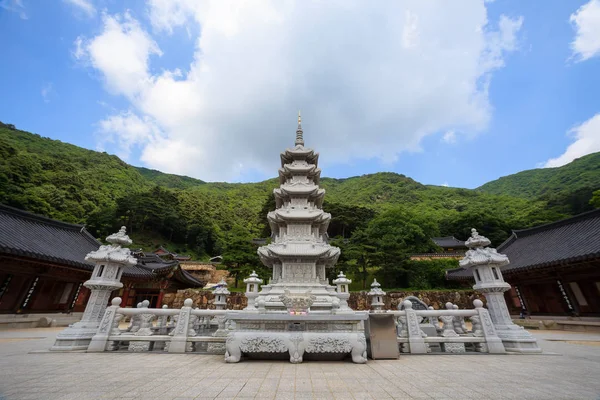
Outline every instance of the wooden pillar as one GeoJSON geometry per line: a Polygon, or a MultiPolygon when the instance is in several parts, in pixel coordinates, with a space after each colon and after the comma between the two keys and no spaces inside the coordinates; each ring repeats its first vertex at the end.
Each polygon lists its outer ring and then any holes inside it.
{"type": "Polygon", "coordinates": [[[164,294],[164,289],[160,289],[159,295],[157,300],[157,304],[156,306],[157,308],[161,308],[162,306],[162,302],[164,294]]]}
{"type": "Polygon", "coordinates": [[[126,283],[123,289],[123,293],[121,297],[122,299],[122,307],[127,307],[130,289],[132,288],[133,284],[129,283],[126,283]]]}
{"type": "Polygon", "coordinates": [[[169,286],[169,282],[168,280],[164,280],[159,283],[160,292],[157,300],[157,304],[156,306],[157,308],[161,308],[162,306],[162,301],[164,296],[165,290],[169,286]]]}

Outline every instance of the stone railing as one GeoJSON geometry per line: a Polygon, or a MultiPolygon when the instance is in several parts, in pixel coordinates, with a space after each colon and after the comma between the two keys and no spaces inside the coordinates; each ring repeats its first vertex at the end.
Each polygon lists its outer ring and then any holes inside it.
{"type": "Polygon", "coordinates": [[[473,300],[474,309],[456,309],[451,303],[447,303],[447,309],[441,310],[414,310],[411,301],[404,301],[404,310],[396,311],[384,311],[383,313],[395,315],[397,327],[397,339],[402,353],[423,354],[439,351],[447,353],[463,353],[468,350],[494,354],[505,353],[505,348],[497,334],[489,313],[480,300],[473,300]],[[472,329],[468,330],[465,321],[465,317],[471,321],[472,329]]]}
{"type": "Polygon", "coordinates": [[[191,308],[194,302],[190,299],[186,299],[181,309],[170,309],[165,306],[160,309],[156,309],[144,307],[136,308],[120,308],[121,298],[116,297],[106,310],[97,331],[88,348],[89,352],[117,351],[122,350],[133,352],[162,351],[171,353],[202,352],[217,354],[224,354],[227,331],[225,327],[225,316],[226,310],[205,310],[191,308]],[[121,321],[127,316],[131,317],[130,325],[125,329],[118,328],[121,321]]]}

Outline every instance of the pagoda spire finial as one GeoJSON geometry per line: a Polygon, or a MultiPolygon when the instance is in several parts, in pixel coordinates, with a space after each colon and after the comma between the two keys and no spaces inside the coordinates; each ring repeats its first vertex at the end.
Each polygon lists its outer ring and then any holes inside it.
{"type": "Polygon", "coordinates": [[[300,109],[298,112],[298,125],[296,133],[296,137],[295,144],[297,146],[299,145],[304,146],[303,133],[303,131],[301,125],[301,118],[300,109]]]}

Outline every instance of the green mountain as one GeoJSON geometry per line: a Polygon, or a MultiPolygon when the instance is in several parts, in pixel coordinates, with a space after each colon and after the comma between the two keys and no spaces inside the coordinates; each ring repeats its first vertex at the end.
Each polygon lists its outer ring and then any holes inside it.
{"type": "Polygon", "coordinates": [[[592,192],[600,188],[600,153],[593,153],[577,159],[562,167],[527,170],[489,182],[476,189],[478,191],[493,194],[500,194],[531,199],[540,199],[546,201],[550,207],[569,214],[576,214],[590,209],[589,201],[592,196],[592,192]]]}
{"type": "MultiPolygon", "coordinates": [[[[136,244],[149,251],[162,244],[173,251],[203,258],[223,253],[255,260],[255,247],[247,246],[251,239],[268,235],[265,213],[274,208],[272,189],[278,186],[278,179],[242,184],[211,182],[130,166],[115,156],[86,149],[19,130],[13,126],[0,123],[0,202],[36,213],[70,222],[83,223],[99,238],[126,224],[136,244]]],[[[526,171],[490,182],[475,190],[423,185],[406,176],[394,173],[379,173],[343,179],[322,178],[321,183],[327,192],[324,208],[333,215],[329,230],[330,237],[344,239],[339,246],[355,246],[342,254],[354,254],[353,259],[340,260],[351,270],[361,260],[365,275],[368,252],[371,265],[396,265],[389,256],[386,261],[382,255],[395,253],[401,265],[406,253],[433,250],[429,237],[451,235],[466,239],[471,227],[476,227],[497,245],[509,236],[510,231],[556,220],[590,208],[591,191],[600,188],[600,152],[579,159],[564,167],[526,171]],[[387,243],[385,248],[378,249],[379,243],[387,243]]],[[[228,259],[229,265],[245,265],[249,263],[228,259]]]]}
{"type": "Polygon", "coordinates": [[[135,167],[140,174],[148,181],[156,185],[176,189],[185,189],[203,184],[206,182],[190,177],[171,174],[164,173],[159,171],[142,167],[135,167]]]}

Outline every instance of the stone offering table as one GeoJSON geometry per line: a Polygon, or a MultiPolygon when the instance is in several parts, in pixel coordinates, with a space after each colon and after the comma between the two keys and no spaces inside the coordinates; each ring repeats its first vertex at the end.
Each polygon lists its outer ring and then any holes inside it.
{"type": "Polygon", "coordinates": [[[227,336],[225,362],[234,363],[239,362],[243,354],[260,357],[269,354],[278,353],[282,355],[289,352],[290,362],[295,363],[301,363],[305,353],[309,353],[313,359],[328,359],[337,358],[343,354],[350,354],[354,363],[366,363],[367,359],[366,346],[364,331],[364,322],[368,317],[368,312],[356,312],[352,314],[328,315],[317,314],[293,315],[285,313],[275,314],[251,314],[240,312],[227,312],[226,319],[235,322],[235,329],[227,336]]]}

